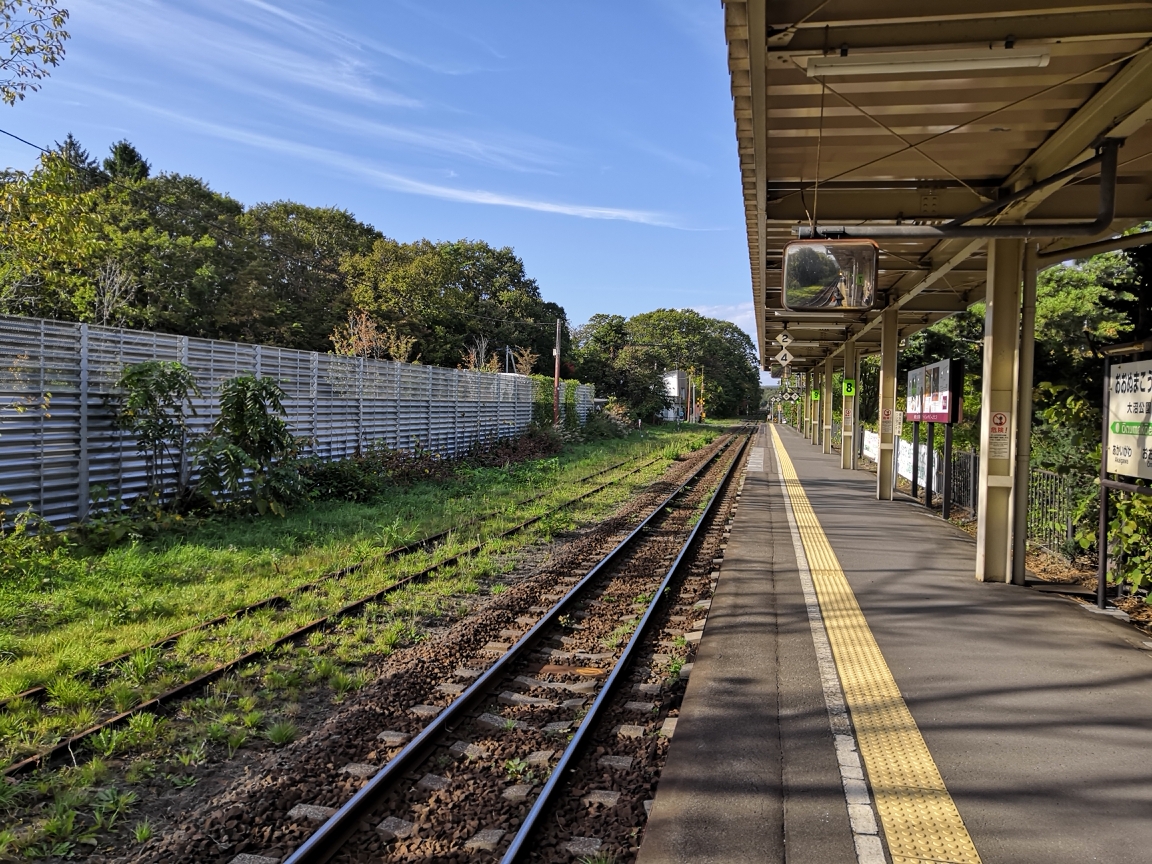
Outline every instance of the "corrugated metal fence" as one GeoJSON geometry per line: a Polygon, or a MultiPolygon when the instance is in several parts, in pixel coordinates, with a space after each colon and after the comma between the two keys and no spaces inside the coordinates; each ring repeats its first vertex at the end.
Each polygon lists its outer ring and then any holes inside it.
{"type": "MultiPolygon", "coordinates": [[[[128,499],[146,490],[145,463],[132,438],[115,427],[112,396],[124,365],[151,360],[179,361],[190,369],[204,395],[195,401],[190,433],[204,434],[215,419],[219,385],[227,378],[248,374],[275,379],[286,392],[284,403],[291,432],[307,440],[305,453],[326,458],[343,458],[379,441],[394,449],[424,448],[447,455],[458,454],[478,442],[516,435],[531,423],[536,382],[525,376],[473,372],[238,343],[29,318],[0,316],[0,494],[12,500],[14,510],[28,507],[57,525],[75,521],[86,512],[95,485],[128,499]]],[[[582,422],[592,407],[593,387],[579,384],[565,407],[582,422]]]]}

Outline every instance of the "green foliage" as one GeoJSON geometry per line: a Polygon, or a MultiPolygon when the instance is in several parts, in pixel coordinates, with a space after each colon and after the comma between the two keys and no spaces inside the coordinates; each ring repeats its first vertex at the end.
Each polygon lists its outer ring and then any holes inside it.
{"type": "Polygon", "coordinates": [[[63,29],[69,15],[68,10],[59,8],[58,0],[1,0],[0,5],[0,50],[6,49],[7,56],[0,63],[0,98],[10,106],[25,98],[26,94],[40,89],[39,81],[49,75],[49,67],[56,67],[65,55],[64,43],[71,35],[63,29]]]}
{"type": "Polygon", "coordinates": [[[293,742],[299,735],[299,730],[297,726],[290,721],[279,721],[270,725],[264,734],[270,742],[278,746],[284,746],[293,742]]]}
{"type": "Polygon", "coordinates": [[[147,818],[133,826],[133,836],[136,842],[143,844],[153,837],[153,828],[147,818]]]}
{"type": "Polygon", "coordinates": [[[166,463],[177,468],[177,498],[182,494],[185,483],[185,473],[176,461],[183,452],[183,444],[187,434],[187,417],[196,413],[191,399],[202,394],[191,372],[182,363],[166,361],[146,361],[141,363],[125,365],[116,386],[124,393],[116,407],[117,424],[135,438],[139,449],[147,461],[149,496],[158,502],[163,499],[165,483],[163,479],[166,463]]]}
{"type": "Polygon", "coordinates": [[[225,381],[221,387],[219,416],[213,425],[210,437],[200,446],[199,454],[204,486],[217,501],[224,494],[232,501],[249,500],[261,515],[268,511],[284,516],[291,501],[301,495],[303,489],[298,471],[292,459],[298,449],[297,442],[288,429],[283,406],[284,391],[273,379],[239,376],[225,381]]]}
{"type": "Polygon", "coordinates": [[[709,318],[690,310],[661,309],[627,318],[617,315],[595,314],[575,335],[578,379],[595,384],[599,395],[618,398],[636,416],[649,422],[665,407],[663,372],[674,369],[691,371],[702,394],[707,415],[732,416],[754,409],[759,399],[759,375],[755,349],[746,333],[730,322],[709,318]]]}

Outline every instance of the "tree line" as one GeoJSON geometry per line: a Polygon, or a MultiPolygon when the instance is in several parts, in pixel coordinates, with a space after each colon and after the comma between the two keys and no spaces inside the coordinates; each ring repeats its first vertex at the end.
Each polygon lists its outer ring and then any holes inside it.
{"type": "Polygon", "coordinates": [[[713,413],[733,414],[750,399],[745,383],[757,378],[750,341],[733,325],[691,313],[662,310],[626,320],[617,316],[595,316],[574,345],[564,307],[546,300],[513,249],[475,240],[400,242],[344,210],[283,201],[246,206],[194,176],[157,171],[129,141],[117,141],[101,161],[95,158],[70,134],[28,171],[7,170],[0,174],[0,313],[87,322],[201,337],[456,367],[552,374],[556,320],[561,322],[562,374],[596,384],[642,418],[651,418],[662,406],[661,371],[679,365],[706,369],[705,397],[713,413]],[[741,365],[735,372],[721,368],[727,361],[741,365]]]}

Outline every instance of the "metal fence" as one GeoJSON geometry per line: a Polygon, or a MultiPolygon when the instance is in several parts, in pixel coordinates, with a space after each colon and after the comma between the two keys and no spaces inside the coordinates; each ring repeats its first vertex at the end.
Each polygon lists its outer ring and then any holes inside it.
{"type": "MultiPolygon", "coordinates": [[[[14,508],[31,508],[52,523],[65,524],[85,516],[95,486],[127,499],[146,491],[145,464],[133,438],[116,428],[113,403],[118,379],[125,365],[150,360],[180,361],[192,372],[204,395],[193,402],[192,435],[206,433],[214,420],[220,383],[239,374],[274,378],[287,393],[284,402],[290,431],[305,440],[305,454],[340,459],[378,442],[396,449],[426,448],[446,455],[458,454],[479,442],[516,435],[532,422],[534,401],[551,401],[551,383],[539,394],[536,381],[526,376],[472,372],[263,346],[29,318],[0,316],[0,495],[12,500],[14,508]]],[[[593,387],[570,384],[564,410],[581,423],[592,408],[593,387]]],[[[166,480],[175,481],[181,466],[168,467],[166,480]]]]}
{"type": "MultiPolygon", "coordinates": [[[[1028,540],[1053,552],[1063,552],[1075,533],[1074,513],[1077,493],[1074,482],[1069,478],[1043,469],[1032,467],[1029,474],[1028,525],[1028,540]]],[[[980,463],[979,454],[971,450],[952,453],[951,476],[951,505],[954,510],[966,510],[973,521],[978,517],[978,494],[980,463]]],[[[898,452],[902,459],[897,463],[900,475],[911,479],[911,443],[900,440],[898,452]]],[[[935,475],[933,479],[934,502],[940,503],[944,482],[943,459],[938,456],[934,461],[935,475]]],[[[875,432],[865,431],[863,435],[862,454],[875,461],[878,450],[878,437],[875,432]]],[[[921,444],[918,478],[921,499],[923,495],[923,483],[927,467],[926,446],[921,444]]]]}

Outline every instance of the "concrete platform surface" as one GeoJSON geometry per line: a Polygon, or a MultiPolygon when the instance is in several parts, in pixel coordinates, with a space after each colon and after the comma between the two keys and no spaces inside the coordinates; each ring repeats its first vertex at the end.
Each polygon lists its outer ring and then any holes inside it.
{"type": "MultiPolygon", "coordinates": [[[[873,474],[840,470],[838,455],[826,455],[785,426],[779,430],[799,481],[984,864],[1068,864],[1091,861],[1131,864],[1152,861],[1152,658],[1139,633],[1123,623],[1077,609],[1072,602],[1025,588],[974,581],[975,545],[968,536],[910,501],[876,502],[873,474]]],[[[770,438],[758,440],[765,471],[749,471],[708,620],[640,852],[639,862],[857,862],[830,726],[770,438]]]]}

